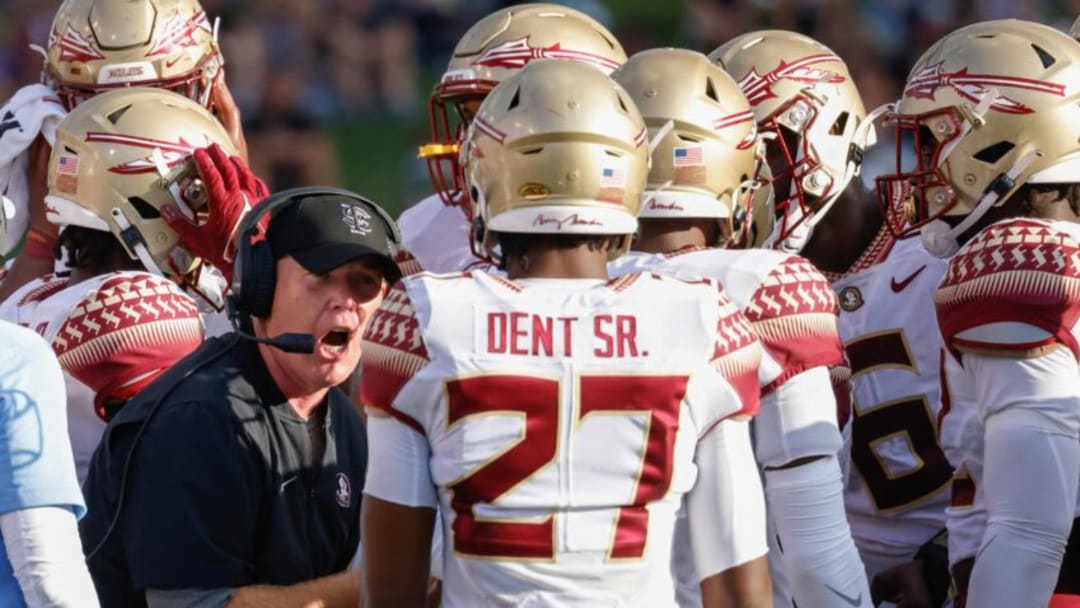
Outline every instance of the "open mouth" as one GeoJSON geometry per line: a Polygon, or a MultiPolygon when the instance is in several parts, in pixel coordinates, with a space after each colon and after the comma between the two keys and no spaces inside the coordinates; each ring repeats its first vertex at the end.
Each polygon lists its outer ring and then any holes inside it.
{"type": "Polygon", "coordinates": [[[332,352],[339,353],[344,351],[348,344],[350,333],[347,329],[337,328],[328,332],[321,338],[320,343],[326,347],[332,352]]]}

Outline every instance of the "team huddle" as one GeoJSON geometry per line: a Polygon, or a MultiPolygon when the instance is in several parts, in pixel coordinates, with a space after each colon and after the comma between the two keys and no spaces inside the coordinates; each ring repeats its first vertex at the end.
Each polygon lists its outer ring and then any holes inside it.
{"type": "MultiPolygon", "coordinates": [[[[385,288],[355,329],[359,362],[351,398],[366,415],[366,473],[336,485],[338,503],[359,510],[358,534],[347,533],[363,606],[754,606],[1080,606],[1080,235],[1080,41],[1048,26],[1014,19],[975,23],[938,39],[912,67],[900,100],[866,109],[843,59],[810,37],[780,29],[744,33],[707,54],[681,49],[650,49],[629,56],[605,27],[581,12],[553,4],[521,4],[489,14],[464,34],[431,98],[431,142],[419,148],[437,191],[399,217],[401,248],[385,288]],[[895,167],[868,186],[859,173],[872,146],[895,147],[895,167]]],[[[272,217],[243,218],[270,191],[246,166],[246,148],[212,25],[196,0],[156,0],[148,31],[130,32],[134,2],[66,0],[51,29],[43,84],[26,87],[4,106],[23,126],[0,134],[8,272],[0,286],[0,318],[36,331],[50,344],[64,373],[71,454],[80,483],[102,482],[88,471],[105,459],[98,447],[124,405],[230,324],[221,310],[240,285],[235,257],[272,217]],[[105,40],[143,40],[142,46],[105,47],[105,40]]],[[[341,204],[345,232],[368,235],[370,215],[341,204]]],[[[102,537],[82,529],[83,553],[97,554],[116,526],[119,512],[102,537]]],[[[93,560],[89,570],[104,606],[112,595],[93,560]]],[[[315,348],[350,349],[330,331],[315,348]]],[[[145,605],[171,607],[156,584],[145,605]]]]}

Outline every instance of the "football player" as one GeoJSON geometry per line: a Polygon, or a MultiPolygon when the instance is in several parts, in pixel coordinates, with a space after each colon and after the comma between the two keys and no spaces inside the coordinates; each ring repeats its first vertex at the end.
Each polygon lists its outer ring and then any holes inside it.
{"type": "Polygon", "coordinates": [[[21,88],[0,111],[0,194],[15,201],[18,211],[9,230],[9,251],[0,251],[0,260],[14,260],[8,274],[0,285],[0,301],[27,282],[53,271],[57,227],[47,220],[44,202],[47,165],[57,123],[64,114],[89,97],[104,91],[131,86],[152,86],[183,94],[211,110],[224,125],[240,157],[248,158],[239,113],[223,77],[223,59],[216,40],[216,30],[197,0],[65,0],[57,10],[49,34],[41,83],[21,88]]]}
{"type": "MultiPolygon", "coordinates": [[[[874,117],[885,110],[867,113],[846,64],[828,48],[807,36],[785,31],[760,31],[738,36],[709,56],[738,81],[752,108],[766,145],[776,200],[776,223],[767,242],[776,249],[801,253],[830,279],[840,304],[839,329],[850,365],[854,400],[850,405],[850,439],[844,448],[850,471],[844,497],[851,531],[877,598],[898,600],[897,578],[914,579],[914,586],[903,597],[928,602],[930,593],[942,600],[948,585],[947,569],[931,542],[944,528],[951,470],[937,439],[941,342],[933,320],[931,295],[944,271],[944,262],[928,254],[916,240],[897,241],[886,226],[874,196],[858,176],[863,152],[873,141],[874,117]]],[[[785,552],[791,549],[781,536],[785,552]]]]}
{"type": "Polygon", "coordinates": [[[585,14],[564,6],[532,2],[501,9],[485,17],[472,26],[458,42],[445,72],[431,94],[429,112],[432,142],[420,147],[420,157],[425,159],[436,192],[405,211],[399,219],[404,248],[401,257],[402,269],[408,274],[424,270],[432,272],[454,272],[485,265],[481,257],[475,256],[471,243],[472,206],[466,195],[459,148],[467,128],[484,97],[499,83],[532,61],[541,58],[580,61],[608,74],[627,59],[619,43],[605,27],[585,14]]]}
{"type": "Polygon", "coordinates": [[[675,592],[670,567],[676,513],[684,499],[705,605],[769,605],[762,494],[745,422],[731,420],[757,411],[760,345],[748,323],[714,280],[686,281],[643,272],[609,280],[606,262],[623,251],[634,229],[649,160],[644,122],[627,93],[601,72],[577,62],[536,61],[502,82],[483,102],[470,129],[465,158],[472,200],[477,200],[484,246],[507,273],[418,274],[395,286],[365,333],[361,398],[367,406],[372,467],[365,488],[362,534],[365,559],[365,607],[418,605],[426,587],[431,532],[437,507],[444,523],[444,606],[675,606],[675,592]]]}
{"type": "MultiPolygon", "coordinates": [[[[741,243],[748,235],[759,165],[757,132],[751,107],[733,79],[701,53],[678,49],[655,49],[636,54],[612,76],[625,87],[642,112],[652,139],[652,161],[640,216],[640,231],[630,254],[614,260],[609,266],[612,276],[644,271],[716,279],[751,323],[766,348],[759,378],[763,407],[754,422],[755,454],[764,474],[767,505],[783,550],[783,565],[795,600],[801,605],[827,606],[848,600],[859,606],[871,606],[868,585],[845,518],[838,452],[842,445],[829,369],[844,362],[836,325],[837,302],[828,282],[807,260],[789,253],[761,249],[747,250],[723,249],[721,245],[741,243]]],[[[682,585],[682,606],[694,606],[693,589],[682,585]]]]}
{"type": "Polygon", "coordinates": [[[1080,353],[1078,349],[1080,218],[1080,48],[1070,36],[1042,25],[1014,19],[973,24],[947,35],[925,52],[911,71],[894,116],[900,134],[916,151],[914,163],[898,163],[897,174],[883,177],[881,189],[888,199],[890,224],[908,234],[918,230],[927,249],[941,257],[951,256],[945,277],[934,296],[940,330],[947,348],[944,388],[950,409],[942,425],[942,442],[964,482],[949,513],[949,555],[958,587],[964,589],[972,559],[966,602],[972,606],[1069,606],[1080,604],[1080,526],[1076,525],[1080,461],[1080,353]]]}
{"type": "Polygon", "coordinates": [[[217,157],[235,151],[228,133],[208,111],[189,99],[164,90],[138,87],[103,93],[83,102],[59,124],[48,173],[49,220],[66,226],[59,237],[71,268],[69,277],[47,275],[26,284],[0,305],[0,317],[33,329],[50,341],[67,376],[69,430],[80,480],[105,427],[105,423],[126,400],[202,342],[203,328],[196,301],[180,287],[211,288],[201,277],[207,251],[224,251],[249,199],[257,200],[266,190],[236,156],[217,165],[204,149],[199,151],[199,168],[193,167],[192,146],[220,146],[211,150],[217,157]],[[181,205],[202,228],[187,230],[185,240],[162,219],[163,214],[183,215],[181,205]],[[190,178],[200,174],[208,184],[201,188],[190,178]],[[228,192],[223,191],[223,181],[232,184],[228,192]]]}

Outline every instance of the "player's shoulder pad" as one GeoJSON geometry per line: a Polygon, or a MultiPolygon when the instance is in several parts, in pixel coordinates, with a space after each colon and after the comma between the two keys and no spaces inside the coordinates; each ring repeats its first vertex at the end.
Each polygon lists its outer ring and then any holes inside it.
{"type": "Polygon", "coordinates": [[[1067,346],[1080,360],[1080,349],[1071,331],[1080,317],[1080,242],[1072,235],[1049,222],[1019,218],[992,224],[963,246],[950,261],[945,276],[934,297],[940,327],[945,341],[954,351],[971,350],[1000,356],[1021,357],[1037,356],[1057,344],[1067,346]]]}
{"type": "Polygon", "coordinates": [[[127,399],[158,375],[198,348],[203,338],[203,326],[197,303],[170,280],[146,272],[117,272],[102,277],[75,303],[53,339],[53,348],[62,367],[74,377],[94,390],[97,396],[95,404],[105,399],[127,399]]]}
{"type": "Polygon", "coordinates": [[[830,283],[810,262],[800,256],[790,255],[776,262],[769,271],[764,275],[746,307],[746,316],[753,322],[792,316],[822,314],[834,316],[838,314],[838,303],[830,283]]]}
{"type": "Polygon", "coordinates": [[[171,280],[145,272],[121,272],[108,275],[76,301],[53,341],[53,346],[64,367],[90,356],[108,357],[121,349],[142,345],[168,350],[183,348],[188,352],[202,341],[202,325],[196,301],[185,293],[171,280]]]}
{"type": "Polygon", "coordinates": [[[429,276],[422,274],[398,282],[389,290],[382,303],[368,323],[363,336],[362,353],[363,373],[361,377],[361,398],[363,405],[387,412],[391,410],[393,402],[401,388],[421,369],[430,361],[429,354],[423,339],[418,313],[410,296],[410,286],[429,276]]]}
{"type": "Polygon", "coordinates": [[[769,353],[781,367],[782,373],[766,388],[766,392],[790,378],[813,367],[839,365],[843,360],[843,350],[838,331],[838,301],[830,283],[808,260],[799,256],[789,255],[774,264],[753,292],[744,311],[769,353]]]}
{"type": "Polygon", "coordinates": [[[743,408],[736,414],[749,416],[756,414],[760,405],[760,390],[758,378],[758,371],[761,364],[762,350],[761,342],[745,316],[727,296],[719,285],[710,281],[705,285],[715,286],[717,301],[719,306],[718,315],[716,342],[710,363],[728,380],[739,396],[743,408]]]}

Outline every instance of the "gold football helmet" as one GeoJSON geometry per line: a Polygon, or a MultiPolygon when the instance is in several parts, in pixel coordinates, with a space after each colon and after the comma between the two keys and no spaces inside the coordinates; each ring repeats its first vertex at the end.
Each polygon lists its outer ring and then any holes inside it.
{"type": "Polygon", "coordinates": [[[459,144],[480,101],[498,84],[535,59],[557,59],[577,61],[591,65],[608,75],[626,60],[626,54],[614,37],[605,27],[584,13],[556,4],[537,3],[516,5],[489,14],[471,27],[455,47],[447,69],[434,89],[429,102],[429,117],[432,142],[421,147],[419,153],[427,162],[433,186],[446,205],[467,205],[461,197],[465,184],[459,161],[459,144]],[[454,108],[455,120],[451,118],[450,107],[454,108]]]}
{"type": "Polygon", "coordinates": [[[797,252],[808,242],[813,227],[829,209],[860,168],[863,150],[873,141],[872,121],[868,120],[863,103],[845,63],[827,47],[809,37],[789,31],[765,30],[738,36],[712,52],[709,57],[736,80],[749,101],[766,146],[774,186],[776,223],[765,245],[797,252]]]}
{"type": "Polygon", "coordinates": [[[136,87],[103,92],[79,104],[58,126],[49,165],[46,210],[48,219],[54,223],[112,232],[133,259],[137,259],[150,271],[196,289],[202,262],[184,250],[178,236],[161,217],[160,208],[171,203],[193,218],[205,211],[206,197],[190,156],[194,149],[216,143],[231,155],[236,154],[234,144],[220,124],[206,109],[187,98],[163,89],[136,87]]]}
{"type": "Polygon", "coordinates": [[[1024,183],[1071,183],[1080,181],[1080,47],[1069,35],[1043,25],[1019,20],[999,20],[973,24],[945,36],[924,53],[910,73],[894,114],[889,117],[898,130],[897,142],[914,144],[915,162],[906,161],[903,146],[898,143],[896,173],[878,177],[878,194],[891,229],[902,236],[921,228],[927,247],[944,256],[957,246],[955,238],[975,224],[991,207],[1001,205],[1024,183]],[[945,216],[965,216],[954,228],[935,219],[945,216]]]}
{"type": "Polygon", "coordinates": [[[492,233],[630,235],[636,231],[641,196],[648,173],[649,157],[645,123],[626,91],[599,70],[577,62],[544,60],[533,62],[500,84],[485,99],[469,129],[463,154],[471,199],[476,202],[482,244],[490,256],[496,240],[492,233]]]}
{"type": "Polygon", "coordinates": [[[745,97],[733,79],[701,53],[682,49],[664,48],[638,52],[612,74],[612,78],[626,89],[642,114],[649,131],[652,161],[640,214],[640,218],[719,218],[729,225],[732,242],[741,242],[748,233],[752,195],[757,189],[759,159],[757,134],[753,113],[745,97]]]}
{"type": "Polygon", "coordinates": [[[131,86],[150,86],[168,89],[186,96],[209,108],[212,87],[221,73],[223,60],[216,41],[215,32],[198,0],[65,0],[56,13],[49,36],[44,77],[54,87],[69,110],[82,101],[103,90],[131,86]]]}

